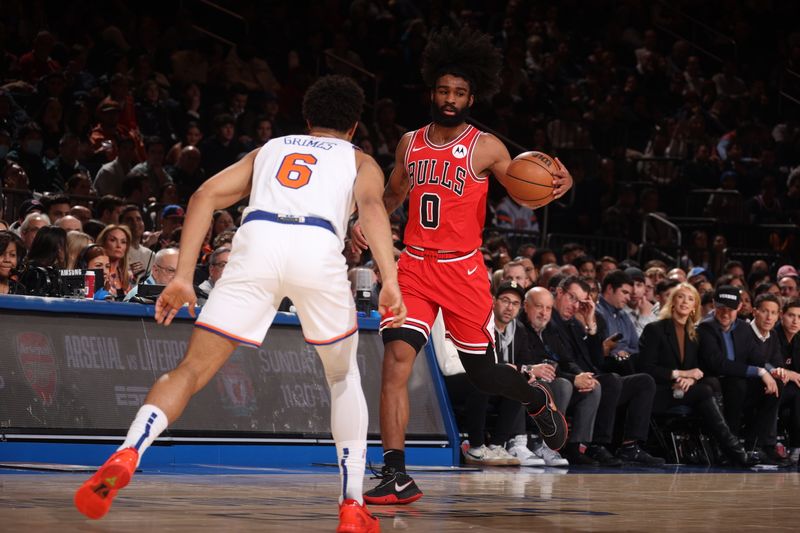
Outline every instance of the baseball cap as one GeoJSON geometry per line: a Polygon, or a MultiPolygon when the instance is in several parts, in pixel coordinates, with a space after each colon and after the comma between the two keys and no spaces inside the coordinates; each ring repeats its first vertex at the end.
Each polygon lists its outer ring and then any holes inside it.
{"type": "Polygon", "coordinates": [[[789,276],[796,277],[800,277],[797,270],[794,266],[790,265],[783,265],[778,269],[777,274],[777,279],[781,279],[781,278],[789,276]]]}
{"type": "Polygon", "coordinates": [[[23,218],[29,214],[34,211],[45,212],[44,206],[39,200],[35,199],[30,199],[23,201],[20,207],[20,218],[23,218]]]}
{"type": "Polygon", "coordinates": [[[498,287],[495,292],[495,298],[506,292],[515,292],[523,301],[525,296],[525,290],[520,284],[515,281],[511,280],[502,282],[498,287]]]}
{"type": "Polygon", "coordinates": [[[644,274],[640,268],[634,267],[627,267],[624,271],[630,278],[636,281],[644,282],[645,278],[644,274]]]}
{"type": "Polygon", "coordinates": [[[695,267],[694,267],[689,271],[687,275],[687,279],[689,279],[693,277],[701,275],[706,275],[704,276],[708,277],[708,272],[705,268],[697,266],[695,267]]]}
{"type": "Polygon", "coordinates": [[[715,305],[725,306],[731,309],[738,309],[741,300],[740,289],[734,286],[728,285],[721,285],[715,291],[713,300],[715,305]]]}
{"type": "Polygon", "coordinates": [[[165,207],[162,212],[162,218],[173,217],[181,217],[181,218],[185,216],[185,212],[183,208],[178,205],[172,204],[165,207]]]}

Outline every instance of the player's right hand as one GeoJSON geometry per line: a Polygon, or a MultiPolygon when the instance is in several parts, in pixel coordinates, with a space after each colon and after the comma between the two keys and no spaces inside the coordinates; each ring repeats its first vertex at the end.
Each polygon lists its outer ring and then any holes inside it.
{"type": "Polygon", "coordinates": [[[392,321],[386,327],[394,328],[402,326],[405,320],[407,313],[405,305],[403,301],[398,283],[396,281],[389,283],[384,283],[379,294],[379,312],[382,319],[386,316],[392,316],[392,321]]]}
{"type": "Polygon", "coordinates": [[[354,252],[361,250],[365,250],[369,247],[365,236],[361,228],[360,222],[356,221],[351,228],[351,247],[354,252]]]}
{"type": "Polygon", "coordinates": [[[176,277],[166,286],[156,302],[155,309],[155,316],[157,323],[168,326],[181,307],[186,304],[189,305],[188,310],[190,315],[195,318],[195,308],[197,300],[192,283],[176,277]]]}

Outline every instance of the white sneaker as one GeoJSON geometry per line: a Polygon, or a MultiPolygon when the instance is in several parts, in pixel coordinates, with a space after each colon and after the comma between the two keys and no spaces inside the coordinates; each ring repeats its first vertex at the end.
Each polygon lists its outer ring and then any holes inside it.
{"type": "MultiPolygon", "coordinates": [[[[490,466],[506,466],[510,464],[507,457],[501,456],[497,451],[497,446],[492,449],[482,444],[480,447],[472,447],[462,446],[462,451],[467,464],[490,466]]],[[[512,457],[506,451],[505,455],[516,461],[517,466],[519,464],[518,460],[512,457]]]]}
{"type": "Polygon", "coordinates": [[[562,457],[557,451],[553,450],[543,443],[540,443],[538,447],[535,448],[531,451],[537,456],[544,460],[546,466],[564,467],[569,465],[568,460],[562,457]]]}
{"type": "Polygon", "coordinates": [[[527,435],[518,435],[507,442],[507,447],[509,454],[518,459],[521,466],[545,466],[546,464],[544,460],[527,448],[527,435]]]}
{"type": "Polygon", "coordinates": [[[789,457],[794,464],[797,464],[800,459],[800,447],[796,447],[790,449],[789,457]]]}
{"type": "Polygon", "coordinates": [[[509,453],[503,446],[499,445],[489,445],[489,449],[494,455],[496,457],[505,461],[505,465],[514,466],[520,466],[521,462],[519,459],[509,453]]]}

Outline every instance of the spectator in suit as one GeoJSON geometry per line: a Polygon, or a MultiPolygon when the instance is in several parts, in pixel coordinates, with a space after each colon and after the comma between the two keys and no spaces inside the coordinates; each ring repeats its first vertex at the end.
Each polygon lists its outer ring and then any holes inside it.
{"type": "Polygon", "coordinates": [[[775,380],[778,391],[773,395],[761,387],[747,389],[746,406],[747,410],[755,415],[748,425],[750,437],[748,441],[755,446],[761,463],[774,464],[781,466],[789,466],[791,462],[777,451],[777,422],[780,399],[784,386],[788,379],[781,348],[781,343],[774,329],[780,319],[781,305],[779,297],[768,292],[757,296],[754,305],[754,318],[751,322],[749,330],[757,346],[757,363],[763,366],[775,380]]]}
{"type": "Polygon", "coordinates": [[[656,393],[653,405],[653,413],[666,413],[673,407],[685,405],[697,410],[729,459],[738,466],[751,466],[753,462],[739,441],[738,437],[732,433],[726,422],[715,397],[716,384],[708,382],[700,368],[699,352],[700,348],[696,325],[700,315],[700,297],[695,288],[688,283],[682,282],[676,287],[661,310],[660,319],[646,326],[639,340],[639,367],[656,380],[656,393]]]}
{"type": "MultiPolygon", "coordinates": [[[[584,453],[575,453],[593,441],[594,426],[602,392],[600,383],[593,377],[593,373],[583,371],[575,362],[572,351],[562,346],[558,329],[553,322],[554,297],[550,291],[542,287],[535,287],[527,292],[524,302],[525,314],[527,321],[524,325],[527,330],[531,348],[518,358],[518,363],[530,365],[529,369],[530,380],[540,379],[549,383],[558,409],[571,415],[572,424],[567,447],[572,457],[564,460],[566,466],[570,460],[574,465],[596,465],[596,461],[584,453]]],[[[558,453],[548,449],[543,443],[533,451],[543,458],[549,466],[559,458],[558,453]]],[[[569,315],[570,311],[562,308],[560,316],[569,315]]]]}
{"type": "Polygon", "coordinates": [[[776,327],[773,333],[780,345],[780,354],[783,362],[782,366],[785,370],[783,382],[784,386],[780,399],[780,410],[783,422],[789,433],[790,458],[795,465],[800,457],[800,337],[796,336],[800,329],[800,299],[794,298],[783,305],[780,322],[776,327]],[[784,413],[788,413],[788,417],[783,417],[784,413]]]}
{"type": "MultiPolygon", "coordinates": [[[[715,306],[713,314],[702,321],[698,326],[700,367],[706,376],[718,378],[720,383],[726,422],[732,433],[739,436],[746,412],[755,411],[755,417],[748,417],[747,439],[749,444],[762,443],[772,440],[773,422],[777,416],[779,387],[770,372],[781,365],[777,353],[769,360],[765,354],[765,348],[780,350],[773,344],[777,339],[771,339],[768,347],[761,344],[771,335],[763,335],[763,341],[755,335],[756,322],[748,323],[736,317],[741,303],[740,290],[731,286],[721,286],[716,289],[714,299],[715,306]]],[[[765,448],[758,458],[761,462],[774,462],[777,458],[765,448]]],[[[779,310],[776,302],[772,324],[776,323],[779,310]]]]}
{"type": "MultiPolygon", "coordinates": [[[[641,373],[624,376],[603,370],[607,368],[602,345],[602,331],[598,326],[595,305],[588,295],[588,286],[585,281],[575,277],[566,277],[556,289],[553,322],[555,333],[549,346],[559,355],[569,354],[581,372],[587,374],[600,384],[602,391],[591,443],[585,454],[598,463],[609,466],[619,466],[622,462],[653,466],[665,464],[663,459],[652,456],[639,445],[647,441],[653,399],[656,391],[655,382],[651,376],[641,373]],[[608,449],[612,443],[616,417],[620,407],[624,407],[625,418],[622,445],[618,447],[615,458],[608,449]]],[[[568,445],[565,454],[570,461],[579,460],[580,450],[568,445]]]]}

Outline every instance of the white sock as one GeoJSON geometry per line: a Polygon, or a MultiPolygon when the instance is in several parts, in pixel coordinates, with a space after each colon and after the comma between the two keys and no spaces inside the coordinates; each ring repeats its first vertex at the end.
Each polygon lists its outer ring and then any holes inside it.
{"type": "Polygon", "coordinates": [[[140,409],[130,427],[125,440],[118,450],[133,447],[139,452],[139,461],[146,450],[153,442],[168,426],[168,421],[166,416],[161,409],[154,405],[150,404],[145,404],[140,409]]]}
{"type": "Polygon", "coordinates": [[[362,497],[366,450],[366,440],[368,424],[368,411],[361,384],[361,380],[356,358],[356,351],[358,340],[358,332],[350,337],[331,345],[315,347],[322,361],[331,395],[331,429],[336,445],[342,485],[339,500],[340,504],[344,499],[353,499],[363,505],[362,497]]]}
{"type": "Polygon", "coordinates": [[[337,452],[342,488],[339,499],[339,503],[346,499],[352,499],[357,501],[363,505],[363,480],[366,461],[366,449],[365,442],[360,440],[353,441],[344,441],[337,444],[337,452]]]}

